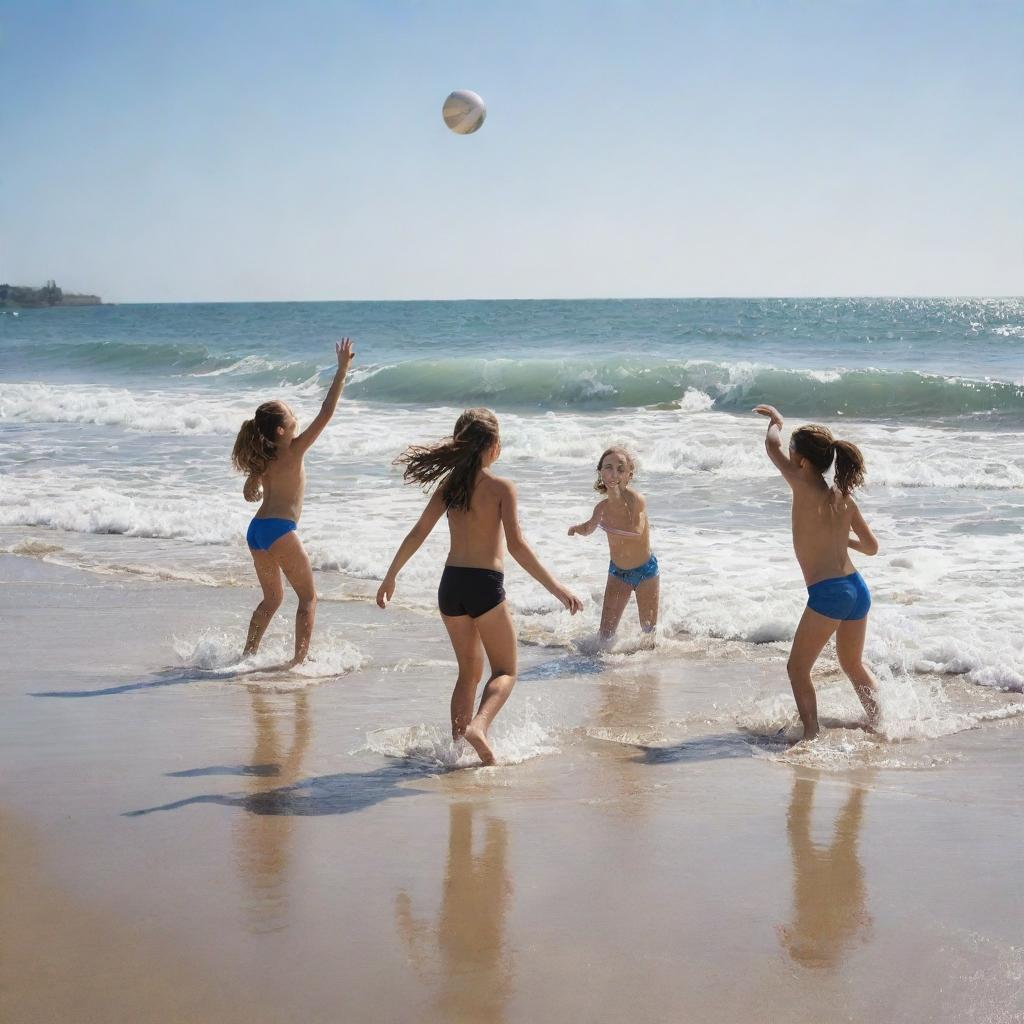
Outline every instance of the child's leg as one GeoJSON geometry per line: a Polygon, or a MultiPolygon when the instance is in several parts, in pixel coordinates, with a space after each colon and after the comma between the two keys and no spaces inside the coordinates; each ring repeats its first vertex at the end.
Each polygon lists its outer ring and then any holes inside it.
{"type": "Polygon", "coordinates": [[[458,662],[459,672],[451,700],[451,724],[453,741],[462,736],[473,717],[476,691],[483,673],[484,653],[474,621],[469,615],[447,616],[442,614],[442,619],[447,630],[458,662]]]}
{"type": "Polygon", "coordinates": [[[656,576],[647,579],[640,583],[636,589],[636,599],[641,628],[644,633],[653,633],[657,625],[659,608],[660,588],[660,577],[656,576]]]}
{"type": "Polygon", "coordinates": [[[263,599],[253,613],[250,622],[243,657],[248,657],[258,650],[263,636],[273,616],[281,605],[283,598],[283,586],[280,569],[275,559],[267,550],[251,550],[256,573],[263,592],[263,599]]]}
{"type": "Polygon", "coordinates": [[[311,566],[308,557],[296,532],[291,530],[274,542],[270,550],[298,598],[295,631],[295,650],[292,665],[299,664],[307,657],[314,623],[317,602],[311,566]]]}
{"type": "Polygon", "coordinates": [[[621,579],[609,574],[607,578],[600,628],[601,637],[605,640],[610,639],[616,631],[622,615],[632,595],[633,591],[631,587],[621,579]]]}
{"type": "Polygon", "coordinates": [[[800,717],[804,727],[804,739],[809,740],[817,736],[819,729],[817,715],[816,696],[811,679],[811,669],[826,644],[839,625],[837,620],[830,619],[807,607],[804,611],[796,631],[787,667],[789,677],[800,717]]]}
{"type": "Polygon", "coordinates": [[[466,739],[477,751],[485,765],[494,764],[494,755],[487,741],[487,731],[494,718],[506,701],[515,683],[517,670],[517,640],[508,604],[504,601],[493,609],[473,620],[490,664],[490,676],[484,688],[477,712],[464,733],[466,739]]]}
{"type": "Polygon", "coordinates": [[[877,724],[879,716],[878,691],[877,683],[872,674],[863,663],[862,656],[866,633],[867,617],[862,619],[840,622],[836,636],[837,655],[841,668],[850,680],[867,715],[869,726],[873,727],[877,724]]]}

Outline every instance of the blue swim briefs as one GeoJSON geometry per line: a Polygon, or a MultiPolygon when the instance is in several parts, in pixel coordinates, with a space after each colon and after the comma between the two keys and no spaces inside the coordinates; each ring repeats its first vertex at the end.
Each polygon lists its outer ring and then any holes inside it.
{"type": "Polygon", "coordinates": [[[808,587],[808,599],[807,606],[817,613],[834,620],[861,620],[867,615],[871,605],[871,597],[865,582],[858,571],[848,576],[823,580],[808,587]]]}
{"type": "Polygon", "coordinates": [[[268,550],[274,542],[286,534],[296,529],[296,522],[288,519],[267,517],[269,518],[253,518],[249,526],[246,537],[248,547],[254,551],[268,550]]]}
{"type": "Polygon", "coordinates": [[[621,569],[611,560],[609,564],[609,575],[625,582],[634,590],[645,580],[657,577],[659,573],[659,568],[656,556],[652,554],[648,561],[640,566],[628,569],[621,569]]]}

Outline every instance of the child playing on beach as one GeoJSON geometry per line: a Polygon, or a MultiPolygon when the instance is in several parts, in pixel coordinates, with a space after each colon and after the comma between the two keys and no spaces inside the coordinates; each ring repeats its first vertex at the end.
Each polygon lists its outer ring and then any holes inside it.
{"type": "Polygon", "coordinates": [[[280,401],[267,401],[258,407],[253,418],[244,422],[237,436],[231,458],[235,468],[248,475],[242,490],[247,502],[263,501],[249,526],[246,538],[264,596],[251,617],[243,658],[256,653],[266,629],[283,600],[282,571],[298,597],[293,665],[303,662],[308,654],[317,601],[310,562],[296,531],[301,511],[305,484],[304,455],[332,418],[354,353],[350,339],[346,338],[336,345],[337,371],[318,414],[305,430],[297,434],[297,420],[288,405],[280,401]]]}
{"type": "Polygon", "coordinates": [[[658,561],[651,551],[645,498],[629,486],[635,474],[635,459],[622,447],[610,447],[603,453],[598,463],[594,489],[605,496],[595,507],[590,520],[569,528],[568,535],[590,536],[598,527],[606,533],[609,546],[610,560],[600,627],[602,640],[609,640],[614,634],[631,596],[635,595],[642,631],[653,634],[657,624],[660,587],[658,561]]]}
{"type": "Polygon", "coordinates": [[[511,482],[494,475],[490,468],[501,453],[498,421],[490,410],[479,408],[465,411],[456,422],[452,437],[430,446],[412,446],[397,461],[405,464],[404,479],[426,485],[438,483],[418,521],[402,542],[377,593],[377,604],[384,609],[394,594],[398,573],[424,542],[442,515],[446,514],[450,533],[450,547],[438,589],[438,606],[458,661],[458,676],[451,700],[451,722],[453,741],[463,735],[487,766],[495,761],[486,733],[512,690],[517,674],[516,632],[505,600],[503,564],[504,545],[513,558],[574,615],[582,603],[542,566],[523,537],[518,520],[516,489],[511,482]],[[475,692],[482,676],[484,652],[491,670],[474,716],[475,692]]]}
{"type": "Polygon", "coordinates": [[[877,681],[861,661],[871,600],[866,584],[851,562],[848,548],[870,556],[878,552],[878,543],[852,497],[853,490],[864,482],[865,464],[859,448],[851,442],[835,439],[827,428],[817,425],[802,426],[792,433],[787,455],[781,444],[782,416],[772,405],[760,405],[752,411],[770,418],[765,444],[768,455],[793,490],[792,523],[794,549],[808,588],[808,601],[796,631],[787,668],[804,732],[803,740],[813,740],[819,732],[815,691],[811,679],[811,669],[834,632],[839,664],[852,683],[867,714],[869,728],[878,723],[877,681]],[[822,476],[835,463],[834,485],[830,487],[822,476]]]}

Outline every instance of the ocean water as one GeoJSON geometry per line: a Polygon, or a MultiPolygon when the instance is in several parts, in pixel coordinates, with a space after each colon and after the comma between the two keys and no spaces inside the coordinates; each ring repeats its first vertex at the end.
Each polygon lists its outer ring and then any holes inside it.
{"type": "MultiPolygon", "coordinates": [[[[626,443],[638,459],[663,578],[659,647],[635,656],[666,663],[695,651],[740,662],[784,655],[806,597],[791,547],[787,490],[763,453],[764,420],[749,411],[761,401],[778,405],[790,426],[816,420],[863,447],[869,482],[859,501],[882,544],[877,558],[854,557],[875,597],[866,653],[883,679],[893,739],[936,735],[984,720],[986,695],[1024,691],[1024,313],[1023,299],[804,299],[130,305],[28,311],[0,316],[0,533],[6,549],[113,573],[188,579],[213,587],[254,586],[243,534],[251,513],[228,459],[237,427],[263,399],[284,397],[304,420],[314,415],[333,369],[333,340],[347,333],[356,339],[356,367],[335,419],[307,458],[307,495],[300,531],[327,596],[369,596],[425,499],[391,464],[407,444],[443,437],[463,407],[488,404],[503,423],[503,456],[496,469],[518,482],[524,531],[543,560],[586,599],[586,613],[571,620],[545,591],[510,564],[508,590],[523,642],[567,653],[590,651],[600,611],[608,554],[603,538],[567,538],[567,527],[590,512],[596,459],[610,442],[626,443]],[[954,712],[941,707],[952,682],[960,695],[954,712]]],[[[399,578],[398,603],[431,616],[446,532],[439,529],[399,578]]],[[[623,620],[621,657],[633,657],[636,626],[631,609],[623,620]]],[[[339,662],[359,663],[359,651],[346,649],[339,662]]],[[[734,719],[761,713],[734,707],[734,719]]]]}

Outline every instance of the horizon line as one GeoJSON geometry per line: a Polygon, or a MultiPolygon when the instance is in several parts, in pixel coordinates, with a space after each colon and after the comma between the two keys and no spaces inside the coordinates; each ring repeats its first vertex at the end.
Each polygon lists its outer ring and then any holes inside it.
{"type": "MultiPolygon", "coordinates": [[[[102,306],[155,305],[224,305],[281,304],[382,304],[499,302],[604,302],[671,301],[766,301],[831,300],[847,299],[874,300],[912,299],[923,300],[1010,299],[1024,299],[1024,294],[996,293],[877,293],[818,294],[807,293],[786,295],[777,294],[665,295],[606,296],[508,297],[380,298],[258,299],[173,299],[155,300],[141,299],[101,301],[102,306]]],[[[37,308],[95,308],[70,305],[37,308]]]]}

